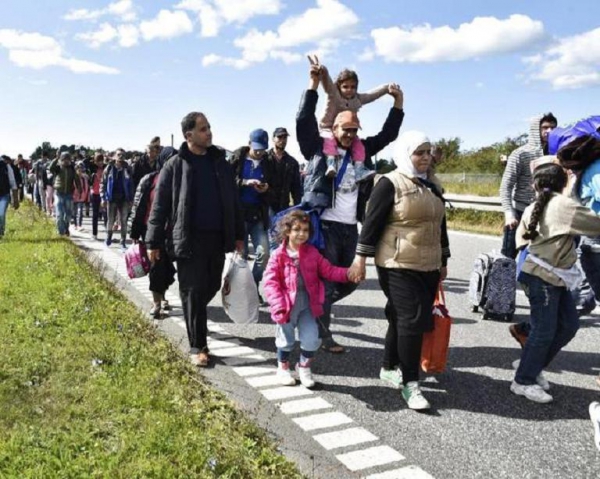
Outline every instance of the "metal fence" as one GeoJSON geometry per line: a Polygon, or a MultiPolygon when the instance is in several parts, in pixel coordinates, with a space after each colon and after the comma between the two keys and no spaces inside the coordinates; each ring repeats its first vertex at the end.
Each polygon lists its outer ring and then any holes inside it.
{"type": "Polygon", "coordinates": [[[472,184],[474,183],[479,184],[486,183],[495,184],[500,182],[502,175],[498,174],[483,174],[461,173],[439,173],[435,174],[442,183],[459,183],[472,184]]]}

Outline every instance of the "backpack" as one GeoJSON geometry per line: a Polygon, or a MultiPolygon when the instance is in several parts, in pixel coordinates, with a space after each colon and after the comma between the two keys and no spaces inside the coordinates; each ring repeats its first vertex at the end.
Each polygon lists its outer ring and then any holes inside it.
{"type": "Polygon", "coordinates": [[[575,123],[562,128],[558,127],[551,131],[548,136],[548,153],[555,156],[561,148],[575,139],[586,135],[593,136],[600,140],[600,115],[596,115],[581,120],[575,123]]]}

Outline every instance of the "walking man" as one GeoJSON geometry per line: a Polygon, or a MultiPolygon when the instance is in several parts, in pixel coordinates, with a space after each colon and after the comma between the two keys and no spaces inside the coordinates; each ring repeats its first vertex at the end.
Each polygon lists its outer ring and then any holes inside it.
{"type": "Polygon", "coordinates": [[[182,119],[181,126],[185,140],[178,153],[165,164],[161,171],[147,226],[146,240],[150,261],[155,262],[160,259],[161,249],[166,248],[169,257],[176,260],[180,292],[190,347],[190,360],[197,366],[206,367],[210,360],[207,344],[207,305],[220,289],[225,253],[236,250],[243,252],[244,227],[232,168],[226,160],[225,150],[213,145],[211,127],[205,115],[199,112],[191,112],[182,119]]]}
{"type": "Polygon", "coordinates": [[[70,153],[66,152],[62,152],[59,157],[54,159],[49,166],[49,170],[53,176],[53,189],[55,196],[56,222],[59,235],[64,236],[69,236],[69,226],[73,211],[73,193],[76,188],[81,191],[81,184],[79,179],[72,164],[70,153]]]}
{"type": "Polygon", "coordinates": [[[19,208],[19,203],[17,183],[14,175],[14,171],[8,163],[8,157],[3,155],[0,159],[0,239],[4,236],[5,232],[6,217],[6,213],[12,194],[12,204],[15,210],[19,208]]]}

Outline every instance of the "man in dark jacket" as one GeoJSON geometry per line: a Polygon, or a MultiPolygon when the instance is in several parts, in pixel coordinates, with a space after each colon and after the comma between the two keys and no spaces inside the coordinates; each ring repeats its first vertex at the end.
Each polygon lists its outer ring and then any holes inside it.
{"type": "Polygon", "coordinates": [[[135,192],[142,178],[151,172],[158,171],[160,168],[158,160],[161,149],[160,144],[152,143],[147,146],[146,152],[139,161],[135,162],[132,168],[132,173],[134,190],[135,192]]]}
{"type": "MultiPolygon", "coordinates": [[[[269,211],[268,194],[272,180],[269,169],[265,167],[268,144],[268,133],[262,129],[257,129],[251,132],[249,144],[236,150],[231,157],[231,161],[239,191],[240,203],[244,219],[245,233],[244,239],[245,241],[244,254],[247,259],[249,252],[248,236],[250,237],[254,249],[255,257],[252,272],[254,280],[258,288],[268,261],[269,255],[268,229],[269,225],[269,211]]],[[[259,293],[259,299],[262,306],[266,305],[259,293]]]]}
{"type": "Polygon", "coordinates": [[[0,239],[5,235],[6,212],[12,196],[12,204],[15,211],[19,206],[19,202],[17,184],[13,170],[8,162],[9,158],[8,156],[3,155],[0,159],[0,239]]]}
{"type": "Polygon", "coordinates": [[[244,232],[242,216],[232,168],[225,159],[225,150],[212,145],[211,127],[203,113],[193,112],[184,117],[181,124],[185,140],[177,154],[164,165],[161,171],[147,226],[146,241],[150,260],[155,263],[160,257],[160,250],[165,247],[172,258],[176,259],[180,292],[190,347],[190,358],[193,364],[204,367],[209,363],[207,343],[207,305],[219,290],[224,263],[225,253],[236,250],[242,253],[244,232]]]}
{"type": "Polygon", "coordinates": [[[263,163],[263,168],[269,171],[267,173],[270,178],[270,182],[267,194],[267,201],[269,208],[269,212],[271,217],[275,214],[291,206],[300,204],[303,192],[299,169],[299,165],[296,159],[287,153],[286,148],[289,135],[286,128],[280,127],[275,129],[273,136],[274,147],[269,150],[263,163]]]}
{"type": "Polygon", "coordinates": [[[126,248],[127,220],[134,197],[135,191],[133,187],[133,182],[131,172],[125,160],[125,151],[120,148],[116,150],[114,163],[107,166],[104,170],[100,193],[102,201],[102,207],[106,209],[108,218],[107,225],[107,234],[105,243],[108,248],[112,243],[113,229],[118,214],[119,215],[121,238],[120,247],[124,252],[126,248]]]}
{"type": "MultiPolygon", "coordinates": [[[[309,87],[302,97],[296,125],[297,136],[302,154],[309,161],[304,186],[303,207],[323,209],[321,226],[325,242],[324,256],[335,266],[350,267],[354,259],[358,238],[357,222],[363,220],[367,201],[373,185],[373,180],[357,183],[351,153],[351,146],[360,126],[356,113],[348,110],[340,113],[336,116],[332,132],[338,146],[340,167],[335,180],[326,176],[327,164],[326,157],[323,153],[323,138],[320,136],[315,111],[318,98],[317,90],[321,73],[320,65],[311,65],[309,87]]],[[[377,135],[361,140],[365,148],[365,164],[369,169],[373,169],[372,157],[397,138],[404,115],[403,108],[403,93],[396,84],[390,84],[388,93],[395,101],[381,130],[377,135]]],[[[357,285],[353,283],[342,284],[326,282],[326,296],[324,306],[324,315],[319,318],[319,332],[322,339],[322,348],[328,352],[337,353],[343,352],[344,348],[333,340],[330,328],[332,304],[347,296],[355,290],[357,285]]]]}

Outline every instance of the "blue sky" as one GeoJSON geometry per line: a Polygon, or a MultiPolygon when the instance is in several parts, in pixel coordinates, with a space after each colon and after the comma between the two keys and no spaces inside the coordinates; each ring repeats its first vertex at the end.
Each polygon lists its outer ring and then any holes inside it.
{"type": "MultiPolygon", "coordinates": [[[[65,1],[1,0],[0,13],[0,152],[12,155],[22,152],[27,156],[41,141],[141,150],[155,134],[168,144],[173,133],[177,146],[182,140],[178,122],[188,111],[204,111],[213,127],[214,142],[230,149],[246,144],[249,131],[261,127],[270,132],[279,125],[294,131],[294,119],[301,93],[308,83],[307,53],[317,53],[333,74],[345,67],[356,69],[360,79],[359,91],[389,82],[397,82],[405,92],[405,129],[421,129],[433,139],[460,136],[466,149],[481,146],[527,131],[527,119],[538,112],[553,111],[562,125],[600,111],[600,2],[596,0],[565,1],[391,0],[163,0],[65,1]]],[[[393,100],[386,96],[359,111],[365,135],[377,133],[393,100]]],[[[293,133],[288,150],[298,152],[293,133]]]]}

